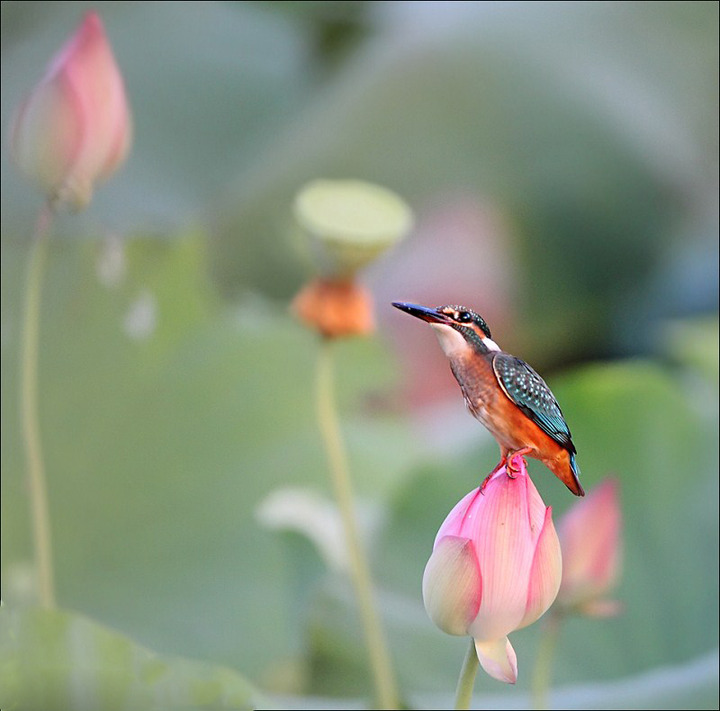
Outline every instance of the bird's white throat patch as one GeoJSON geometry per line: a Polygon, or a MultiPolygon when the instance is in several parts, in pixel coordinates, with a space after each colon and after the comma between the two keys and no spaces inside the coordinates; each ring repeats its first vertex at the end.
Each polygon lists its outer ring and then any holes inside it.
{"type": "MultiPolygon", "coordinates": [[[[460,333],[452,327],[448,325],[437,323],[430,324],[435,331],[441,346],[443,350],[448,357],[457,357],[466,353],[471,347],[460,333]]],[[[483,337],[481,342],[491,351],[500,351],[499,346],[489,338],[483,337]]]]}
{"type": "Polygon", "coordinates": [[[444,324],[434,323],[430,323],[436,334],[440,344],[447,357],[458,356],[468,351],[469,346],[462,335],[452,327],[444,324]]]}

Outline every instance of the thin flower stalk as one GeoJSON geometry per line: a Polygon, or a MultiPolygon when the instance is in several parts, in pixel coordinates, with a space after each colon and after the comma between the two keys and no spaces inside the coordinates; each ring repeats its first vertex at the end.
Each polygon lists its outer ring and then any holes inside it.
{"type": "Polygon", "coordinates": [[[455,710],[466,710],[470,708],[475,679],[479,665],[479,662],[475,646],[475,641],[471,639],[460,673],[456,694],[455,710]]]}
{"type": "Polygon", "coordinates": [[[47,258],[48,241],[52,218],[52,208],[47,202],[39,213],[32,242],[26,275],[24,312],[22,328],[20,362],[21,377],[20,400],[21,428],[27,463],[27,476],[40,604],[47,609],[55,608],[55,600],[51,530],[46,481],[38,412],[38,354],[40,311],[43,275],[47,258]]]}
{"type": "Polygon", "coordinates": [[[535,665],[532,676],[531,685],[531,697],[533,710],[541,711],[548,708],[549,693],[552,677],[552,666],[558,641],[563,613],[553,608],[548,614],[542,624],[540,640],[538,647],[535,665]]]}
{"type": "Polygon", "coordinates": [[[374,597],[369,566],[360,538],[353,502],[354,498],[347,456],[338,421],[334,392],[332,339],[324,338],[320,345],[318,357],[316,389],[317,416],[327,456],[333,489],[341,516],[346,539],[350,570],[367,647],[376,693],[378,708],[387,709],[398,708],[398,695],[390,657],[374,597]]]}

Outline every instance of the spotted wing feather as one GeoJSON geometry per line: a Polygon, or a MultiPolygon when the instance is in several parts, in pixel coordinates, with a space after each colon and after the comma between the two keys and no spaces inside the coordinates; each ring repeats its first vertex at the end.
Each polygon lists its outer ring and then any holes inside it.
{"type": "Polygon", "coordinates": [[[568,426],[564,419],[561,409],[546,383],[535,370],[522,360],[509,354],[498,352],[493,359],[493,368],[498,381],[508,398],[516,405],[534,422],[555,441],[571,453],[576,453],[568,426]]]}

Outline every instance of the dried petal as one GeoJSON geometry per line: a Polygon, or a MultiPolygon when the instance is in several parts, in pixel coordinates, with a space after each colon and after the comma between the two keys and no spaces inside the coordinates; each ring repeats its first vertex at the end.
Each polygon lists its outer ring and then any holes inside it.
{"type": "Polygon", "coordinates": [[[292,301],[292,309],[302,321],[325,336],[334,338],[338,337],[370,334],[374,329],[374,321],[372,309],[372,297],[365,288],[353,281],[324,279],[318,278],[305,285],[292,301]]]}

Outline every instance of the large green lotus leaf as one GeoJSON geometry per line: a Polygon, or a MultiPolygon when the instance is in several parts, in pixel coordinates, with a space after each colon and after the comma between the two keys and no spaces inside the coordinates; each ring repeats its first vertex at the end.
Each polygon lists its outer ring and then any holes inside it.
{"type": "Polygon", "coordinates": [[[697,371],[703,382],[699,385],[703,391],[707,382],[714,384],[716,389],[718,385],[718,365],[720,352],[719,323],[717,317],[709,317],[679,320],[667,324],[662,335],[661,341],[669,357],[697,371]]]}
{"type": "MultiPolygon", "coordinates": [[[[549,708],[564,709],[716,709],[718,696],[718,653],[715,651],[692,660],[684,665],[674,665],[612,681],[570,685],[552,690],[549,696],[549,708]]],[[[271,699],[272,707],[287,709],[355,709],[370,708],[367,699],[357,697],[281,696],[271,699]]],[[[487,678],[481,675],[477,681],[471,707],[491,709],[500,708],[526,709],[534,707],[534,700],[527,691],[515,690],[510,701],[509,694],[498,694],[487,688],[487,678]]],[[[454,700],[451,693],[435,693],[408,694],[405,707],[420,709],[451,709],[454,700]]]]}
{"type": "MultiPolygon", "coordinates": [[[[361,177],[389,186],[410,201],[421,219],[460,199],[475,200],[505,217],[519,274],[512,292],[528,317],[522,338],[535,350],[562,351],[578,357],[615,347],[625,324],[633,324],[634,344],[645,339],[645,321],[637,323],[638,292],[658,265],[669,242],[696,244],[697,239],[677,226],[688,216],[688,178],[703,195],[705,181],[712,181],[717,106],[704,88],[715,79],[717,7],[704,3],[574,4],[529,3],[493,11],[469,10],[458,20],[439,15],[434,28],[367,44],[307,112],[301,113],[266,156],[256,182],[241,175],[213,216],[217,227],[216,269],[226,289],[253,288],[280,295],[292,293],[302,276],[288,236],[287,215],[276,207],[289,203],[301,184],[317,177],[361,177]],[[264,235],[264,240],[237,240],[237,235],[264,235]]],[[[433,283],[431,262],[426,270],[404,275],[408,292],[433,283]]],[[[459,255],[443,250],[443,234],[437,233],[437,260],[457,260],[459,255]]],[[[692,218],[710,235],[717,231],[705,212],[692,218]]],[[[656,296],[659,301],[669,297],[668,290],[656,296]]],[[[483,284],[478,284],[478,300],[483,298],[483,284]]],[[[716,250],[709,239],[704,249],[716,250]]]]}
{"type": "Polygon", "coordinates": [[[81,615],[62,610],[27,609],[21,611],[4,609],[0,613],[0,702],[3,708],[52,711],[132,711],[155,708],[168,711],[196,709],[253,709],[263,704],[262,697],[250,683],[230,669],[180,658],[159,656],[123,635],[96,623],[81,615]]]}
{"type": "MultiPolygon", "coordinates": [[[[41,77],[47,63],[79,24],[83,12],[94,7],[100,13],[124,79],[133,114],[134,136],[129,159],[108,185],[97,188],[96,202],[81,223],[88,234],[98,234],[93,225],[99,213],[112,228],[130,233],[142,227],[161,228],[182,226],[222,189],[229,178],[249,169],[271,143],[276,132],[304,101],[311,80],[309,48],[299,24],[254,3],[195,2],[141,3],[103,3],[67,2],[38,4],[23,2],[2,5],[2,127],[9,126],[10,114],[41,77]]],[[[8,163],[8,151],[2,151],[3,239],[10,224],[15,232],[31,224],[40,197],[8,163]]],[[[63,229],[78,229],[78,218],[63,229]]]]}
{"type": "MultiPolygon", "coordinates": [[[[554,680],[561,689],[607,681],[606,691],[612,696],[627,682],[630,707],[644,708],[654,693],[648,680],[675,674],[681,708],[710,707],[717,693],[717,668],[700,663],[700,678],[683,670],[718,648],[718,549],[717,406],[712,386],[699,386],[685,369],[672,371],[649,360],[586,367],[551,383],[571,424],[587,491],[608,474],[619,479],[623,521],[624,570],[619,587],[612,595],[623,603],[624,613],[613,620],[569,618],[563,629],[554,666],[554,680]]],[[[448,636],[433,627],[422,608],[421,579],[437,529],[450,508],[490,470],[498,454],[494,444],[487,448],[473,448],[466,454],[429,462],[414,472],[394,500],[389,524],[375,552],[380,599],[403,689],[453,692],[467,640],[448,636]]],[[[316,692],[342,695],[342,683],[349,679],[356,694],[370,694],[363,650],[356,642],[361,635],[348,588],[335,582],[314,603],[311,630],[316,692]]],[[[555,478],[537,462],[529,462],[534,481],[557,518],[575,501],[555,478]]],[[[518,655],[520,673],[517,687],[527,690],[542,622],[510,635],[518,655]]],[[[502,694],[503,686],[481,675],[478,687],[502,694]]],[[[585,707],[605,707],[591,693],[584,702],[585,707]]],[[[698,348],[709,342],[703,337],[696,342],[698,348]]]]}
{"type": "MultiPolygon", "coordinates": [[[[203,239],[193,235],[171,241],[135,240],[121,246],[58,240],[52,241],[42,300],[39,379],[41,431],[45,452],[59,603],[111,625],[158,651],[225,663],[268,685],[297,691],[302,678],[302,622],[292,565],[315,564],[309,551],[288,562],[278,535],[260,526],[255,510],[270,492],[285,485],[307,486],[329,496],[327,468],[315,419],[313,385],[318,339],[298,325],[285,310],[254,299],[230,311],[219,303],[209,283],[203,239]]],[[[372,414],[372,392],[385,389],[394,370],[378,341],[368,339],[336,344],[338,396],[356,487],[360,494],[380,501],[393,491],[418,454],[405,427],[372,414]]],[[[28,252],[8,243],[2,251],[3,327],[2,354],[2,542],[3,592],[7,602],[21,602],[29,597],[30,525],[17,406],[17,358],[23,265],[28,252]]]]}
{"type": "MultiPolygon", "coordinates": [[[[717,6],[713,3],[567,4],[530,3],[511,7],[469,3],[435,9],[438,16],[423,24],[414,18],[429,11],[397,5],[398,23],[359,47],[339,71],[321,71],[311,47],[331,15],[341,24],[363,23],[360,12],[332,2],[284,13],[256,3],[113,3],[101,9],[127,83],[135,115],[135,143],[127,166],[99,191],[84,226],[99,215],[116,230],[150,225],[161,234],[192,216],[215,224],[219,238],[213,247],[215,271],[226,291],[250,290],[289,297],[305,275],[288,237],[288,204],[301,183],[319,177],[359,177],[382,182],[408,198],[421,217],[452,200],[467,199],[505,217],[521,276],[514,284],[517,302],[530,318],[521,335],[538,352],[581,358],[597,350],[642,343],[645,319],[638,324],[638,292],[672,239],[679,255],[705,254],[716,242],[699,245],[697,233],[716,234],[716,217],[703,212],[715,171],[716,98],[705,90],[715,79],[717,6]],[[564,336],[571,328],[577,338],[570,344],[564,336]]],[[[78,19],[87,3],[4,3],[2,124],[78,19]]],[[[32,221],[37,197],[9,166],[3,152],[3,239],[16,239],[32,221]]],[[[682,287],[659,289],[649,310],[655,313],[682,287]]],[[[382,25],[385,6],[368,5],[370,14],[382,25]]],[[[438,234],[438,259],[449,259],[438,234]]],[[[428,282],[424,269],[408,278],[428,282]]],[[[691,278],[707,303],[707,289],[691,278]]],[[[690,257],[693,265],[717,261],[690,257]]],[[[77,224],[63,222],[65,232],[77,224]]]]}

